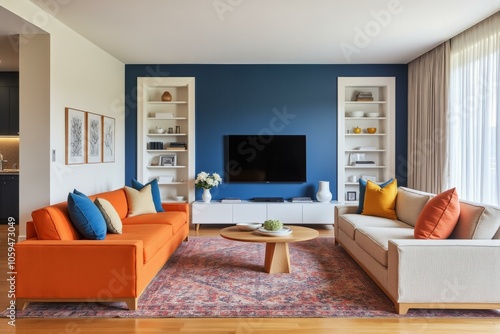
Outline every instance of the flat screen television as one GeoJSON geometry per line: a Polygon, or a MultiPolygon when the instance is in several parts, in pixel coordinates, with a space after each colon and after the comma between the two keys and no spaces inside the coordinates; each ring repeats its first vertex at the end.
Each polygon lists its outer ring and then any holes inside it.
{"type": "Polygon", "coordinates": [[[225,152],[226,164],[226,182],[281,183],[306,183],[306,135],[228,135],[226,139],[226,148],[225,152]]]}

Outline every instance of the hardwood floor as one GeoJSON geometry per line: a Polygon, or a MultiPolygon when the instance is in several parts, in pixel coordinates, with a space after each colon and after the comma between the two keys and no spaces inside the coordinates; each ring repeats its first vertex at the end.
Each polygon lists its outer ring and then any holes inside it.
{"type": "MultiPolygon", "coordinates": [[[[40,319],[36,318],[28,319],[22,318],[15,321],[15,327],[8,325],[9,319],[0,317],[0,333],[35,334],[84,334],[89,333],[96,334],[175,333],[260,334],[282,333],[293,334],[316,334],[325,333],[360,334],[364,333],[377,334],[402,333],[456,334],[467,333],[487,334],[500,333],[500,318],[488,319],[414,319],[406,318],[402,319],[332,318],[274,318],[270,319],[254,318],[181,318],[151,319],[40,319]]],[[[0,309],[4,311],[9,304],[7,274],[7,225],[0,225],[0,309]]],[[[221,226],[202,226],[200,231],[191,231],[190,236],[207,237],[216,237],[221,226]]],[[[313,226],[319,230],[321,236],[333,236],[333,228],[329,226],[313,226]]]]}

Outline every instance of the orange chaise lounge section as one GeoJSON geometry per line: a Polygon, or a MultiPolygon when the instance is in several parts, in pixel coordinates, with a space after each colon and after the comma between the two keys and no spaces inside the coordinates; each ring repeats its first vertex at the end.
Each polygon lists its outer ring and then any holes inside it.
{"type": "Polygon", "coordinates": [[[163,203],[164,212],[128,217],[128,203],[124,188],[89,196],[93,200],[98,197],[108,200],[116,210],[122,220],[123,228],[122,234],[107,234],[105,240],[84,240],[72,224],[67,207],[67,202],[59,203],[36,210],[32,214],[33,221],[27,223],[27,240],[20,242],[16,245],[16,301],[18,310],[22,310],[31,302],[126,302],[130,310],[135,310],[140,296],[151,281],[181,243],[187,239],[189,231],[189,205],[185,203],[163,203]]]}

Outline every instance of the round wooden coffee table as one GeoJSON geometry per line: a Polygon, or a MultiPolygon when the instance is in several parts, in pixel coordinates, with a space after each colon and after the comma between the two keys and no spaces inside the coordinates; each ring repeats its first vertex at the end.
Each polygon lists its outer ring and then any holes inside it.
{"type": "Polygon", "coordinates": [[[308,240],[316,238],[319,234],[316,230],[310,228],[298,226],[288,226],[293,232],[287,236],[278,237],[261,235],[256,231],[241,231],[235,226],[233,226],[222,229],[219,234],[226,239],[245,242],[266,242],[264,269],[267,273],[290,273],[291,271],[288,243],[308,240]]]}

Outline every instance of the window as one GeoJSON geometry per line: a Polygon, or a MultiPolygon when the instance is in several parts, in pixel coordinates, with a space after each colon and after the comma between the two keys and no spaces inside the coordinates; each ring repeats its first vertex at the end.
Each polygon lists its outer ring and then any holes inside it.
{"type": "Polygon", "coordinates": [[[448,162],[450,186],[456,186],[460,197],[467,200],[499,206],[500,172],[497,162],[500,158],[500,127],[499,123],[500,107],[500,15],[497,14],[459,35],[451,40],[449,114],[448,118],[449,130],[449,158],[448,162]]]}

